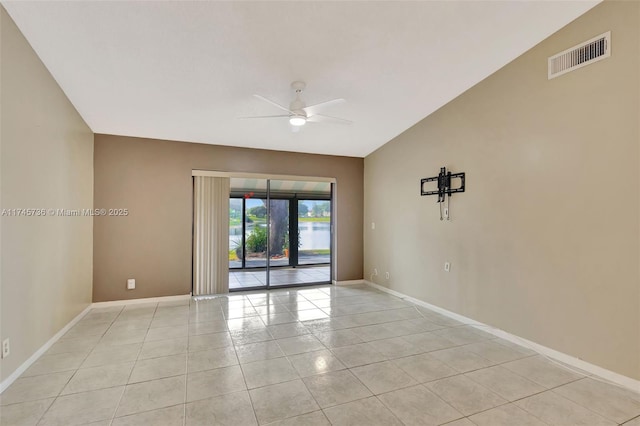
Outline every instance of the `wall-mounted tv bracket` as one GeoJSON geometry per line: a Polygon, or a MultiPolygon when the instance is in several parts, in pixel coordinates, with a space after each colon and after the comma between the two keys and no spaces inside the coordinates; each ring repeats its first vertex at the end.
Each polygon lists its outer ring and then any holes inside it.
{"type": "Polygon", "coordinates": [[[465,172],[455,173],[447,172],[446,167],[441,167],[440,172],[437,176],[421,179],[421,196],[433,195],[437,195],[438,197],[437,203],[439,203],[440,211],[440,220],[443,220],[442,204],[446,201],[447,202],[446,213],[447,220],[450,220],[449,201],[450,198],[453,193],[465,192],[465,172]],[[425,183],[433,182],[437,180],[437,190],[427,191],[424,189],[425,183]],[[461,180],[461,185],[456,188],[451,188],[451,180],[456,178],[461,180]]]}

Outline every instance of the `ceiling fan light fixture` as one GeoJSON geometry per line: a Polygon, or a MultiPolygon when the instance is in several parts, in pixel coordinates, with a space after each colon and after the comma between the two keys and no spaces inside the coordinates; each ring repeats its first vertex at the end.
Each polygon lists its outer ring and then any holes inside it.
{"type": "Polygon", "coordinates": [[[289,119],[290,124],[293,126],[303,126],[306,122],[306,118],[302,116],[291,116],[289,119]]]}
{"type": "Polygon", "coordinates": [[[307,85],[304,82],[298,81],[292,83],[292,87],[295,91],[295,98],[290,104],[288,108],[276,102],[257,94],[253,96],[277,108],[286,112],[286,114],[262,116],[240,117],[237,118],[265,119],[278,118],[288,118],[292,131],[297,132],[305,125],[307,121],[314,123],[325,121],[341,124],[352,124],[351,121],[318,113],[316,109],[324,108],[330,105],[340,104],[345,102],[344,98],[339,98],[307,106],[301,98],[301,94],[307,85]]]}

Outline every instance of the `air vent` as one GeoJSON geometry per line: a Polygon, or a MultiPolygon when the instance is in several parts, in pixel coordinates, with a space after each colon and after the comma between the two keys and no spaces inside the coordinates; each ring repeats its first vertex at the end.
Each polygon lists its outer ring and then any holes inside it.
{"type": "Polygon", "coordinates": [[[610,31],[548,58],[548,80],[567,73],[609,57],[611,53],[611,33],[610,31]]]}

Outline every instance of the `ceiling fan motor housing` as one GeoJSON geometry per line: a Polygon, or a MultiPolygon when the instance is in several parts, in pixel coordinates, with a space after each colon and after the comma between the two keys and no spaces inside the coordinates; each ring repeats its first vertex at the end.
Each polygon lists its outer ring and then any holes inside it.
{"type": "Polygon", "coordinates": [[[291,83],[292,90],[293,88],[296,93],[301,93],[306,87],[306,83],[302,81],[295,81],[291,83]]]}
{"type": "Polygon", "coordinates": [[[296,98],[291,102],[289,110],[293,113],[293,116],[307,117],[307,113],[303,110],[307,105],[301,100],[300,95],[306,87],[306,83],[299,81],[294,81],[290,86],[295,90],[296,94],[296,98]]]}

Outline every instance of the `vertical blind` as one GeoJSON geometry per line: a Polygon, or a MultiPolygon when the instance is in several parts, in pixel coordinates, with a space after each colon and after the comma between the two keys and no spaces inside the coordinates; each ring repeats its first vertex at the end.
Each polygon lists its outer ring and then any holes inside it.
{"type": "Polygon", "coordinates": [[[229,246],[229,194],[230,182],[229,178],[222,177],[194,176],[194,226],[193,251],[194,295],[203,295],[227,293],[229,288],[228,258],[229,246]]]}

